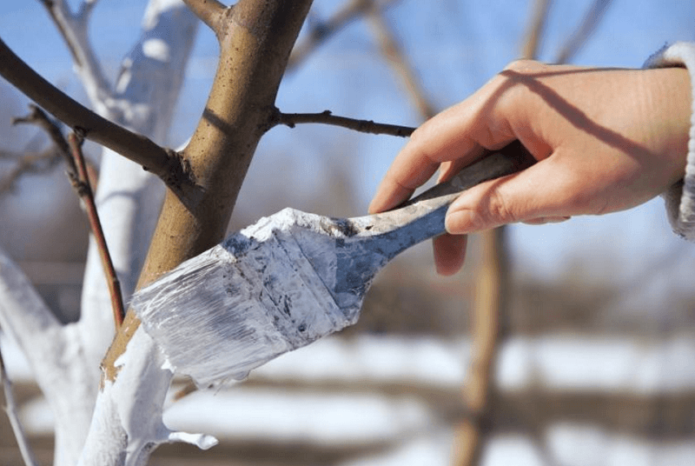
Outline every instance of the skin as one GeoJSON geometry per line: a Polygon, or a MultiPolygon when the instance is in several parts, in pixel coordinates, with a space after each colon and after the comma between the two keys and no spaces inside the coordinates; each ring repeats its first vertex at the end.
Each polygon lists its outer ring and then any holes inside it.
{"type": "Polygon", "coordinates": [[[466,234],[516,222],[539,224],[564,220],[577,215],[599,215],[632,208],[657,196],[683,177],[685,171],[692,99],[688,71],[682,68],[642,70],[590,68],[541,64],[533,61],[516,61],[467,99],[437,115],[417,129],[391,165],[369,207],[371,214],[388,210],[411,196],[414,190],[439,170],[439,181],[444,180],[491,150],[501,149],[517,139],[538,162],[522,172],[478,185],[462,194],[449,208],[446,219],[447,234],[434,240],[434,254],[437,271],[446,276],[460,270],[465,258],[466,234]]]}

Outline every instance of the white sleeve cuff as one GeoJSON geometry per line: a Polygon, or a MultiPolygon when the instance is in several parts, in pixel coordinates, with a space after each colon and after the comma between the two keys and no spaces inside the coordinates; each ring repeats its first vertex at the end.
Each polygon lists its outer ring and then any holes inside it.
{"type": "Polygon", "coordinates": [[[687,162],[684,179],[667,190],[662,196],[665,200],[668,217],[674,232],[688,240],[695,242],[695,43],[678,42],[664,47],[648,59],[644,66],[646,68],[658,68],[678,66],[684,66],[689,71],[693,95],[691,113],[691,122],[688,147],[687,162]]]}

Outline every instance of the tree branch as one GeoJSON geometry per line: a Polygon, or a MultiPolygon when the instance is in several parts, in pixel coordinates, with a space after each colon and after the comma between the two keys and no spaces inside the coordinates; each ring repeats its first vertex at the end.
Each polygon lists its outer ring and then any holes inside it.
{"type": "Polygon", "coordinates": [[[76,168],[76,172],[70,176],[73,185],[78,195],[82,200],[86,210],[91,229],[97,244],[101,259],[103,270],[106,277],[111,298],[114,321],[117,330],[123,323],[125,312],[120,285],[108,248],[94,199],[85,161],[77,135],[74,132],[67,136],[76,168]]]}
{"type": "Polygon", "coordinates": [[[537,56],[540,40],[542,36],[547,16],[549,10],[550,0],[535,0],[531,19],[524,43],[521,50],[522,58],[529,59],[535,59],[537,56]]]}
{"type": "Polygon", "coordinates": [[[298,124],[305,124],[309,123],[324,124],[338,126],[360,132],[372,134],[379,134],[403,137],[409,137],[416,128],[410,127],[379,123],[369,120],[361,120],[332,115],[331,111],[327,110],[320,113],[283,113],[277,110],[272,120],[271,126],[281,124],[293,128],[298,124]]]}
{"type": "MultiPolygon", "coordinates": [[[[54,147],[50,147],[46,150],[39,152],[20,154],[12,154],[13,158],[19,159],[14,168],[6,175],[0,179],[0,195],[7,192],[11,192],[15,184],[24,174],[33,173],[38,173],[50,170],[60,160],[61,156],[54,147]]],[[[9,154],[0,151],[0,158],[9,154]]]]}
{"type": "MultiPolygon", "coordinates": [[[[372,6],[374,0],[348,0],[344,4],[334,15],[327,20],[323,21],[314,21],[309,24],[310,28],[308,33],[308,37],[294,48],[290,57],[287,69],[292,70],[301,62],[305,60],[308,56],[331,37],[348,25],[363,16],[372,6]]],[[[382,8],[394,2],[394,0],[382,0],[378,2],[382,8]]]]}
{"type": "Polygon", "coordinates": [[[10,50],[4,42],[0,39],[0,74],[19,90],[58,119],[70,127],[84,132],[86,138],[111,149],[138,164],[159,177],[186,205],[195,204],[199,199],[201,194],[193,179],[185,161],[177,152],[160,147],[148,138],[130,131],[105,119],[80,104],[65,94],[39,75],[10,50]]]}
{"type": "Polygon", "coordinates": [[[5,400],[5,410],[7,414],[19,448],[22,457],[26,466],[39,466],[29,445],[27,438],[17,413],[17,405],[15,401],[11,382],[6,371],[1,349],[0,350],[0,382],[2,383],[5,400]]]}
{"type": "Polygon", "coordinates": [[[219,39],[224,30],[224,19],[232,14],[233,5],[228,7],[216,0],[183,0],[186,4],[196,16],[214,32],[219,39]]]}
{"type": "Polygon", "coordinates": [[[579,27],[566,41],[559,51],[555,62],[559,64],[566,63],[573,59],[576,54],[585,44],[604,15],[611,0],[595,0],[592,6],[584,17],[582,22],[579,27]]]}
{"type": "Polygon", "coordinates": [[[12,125],[23,124],[30,124],[35,125],[42,129],[47,133],[57,150],[58,154],[62,156],[68,167],[68,172],[77,177],[77,168],[73,159],[70,155],[70,149],[64,137],[60,128],[55,122],[51,121],[45,113],[40,108],[33,104],[29,104],[30,114],[24,117],[16,117],[12,119],[12,125]]]}
{"type": "Polygon", "coordinates": [[[426,120],[434,116],[436,112],[434,108],[430,103],[412,67],[408,62],[399,45],[394,33],[385,19],[383,13],[382,7],[372,0],[368,15],[369,22],[381,48],[382,52],[397,74],[402,80],[406,90],[413,103],[422,117],[426,120]]]}
{"type": "Polygon", "coordinates": [[[46,9],[64,40],[71,54],[74,63],[92,105],[101,116],[107,115],[108,108],[105,103],[112,94],[111,88],[95,55],[88,38],[88,25],[90,17],[97,0],[83,0],[76,14],[71,12],[68,4],[63,0],[39,0],[46,9]]]}
{"type": "Polygon", "coordinates": [[[67,175],[76,193],[81,200],[86,211],[90,226],[98,248],[104,274],[107,279],[112,305],[115,325],[118,329],[122,323],[125,313],[119,281],[113,265],[97,210],[84,156],[81,149],[81,143],[75,133],[71,133],[66,141],[58,125],[51,121],[41,109],[34,105],[30,105],[32,111],[29,116],[13,119],[13,124],[23,123],[36,125],[46,131],[57,148],[58,153],[63,156],[67,164],[67,175]]]}

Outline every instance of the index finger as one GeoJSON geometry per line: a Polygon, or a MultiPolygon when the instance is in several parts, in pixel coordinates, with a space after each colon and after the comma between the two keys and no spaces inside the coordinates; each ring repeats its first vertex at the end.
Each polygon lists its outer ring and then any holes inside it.
{"type": "MultiPolygon", "coordinates": [[[[486,149],[476,141],[490,139],[490,130],[487,125],[490,114],[483,118],[476,102],[481,100],[481,93],[476,93],[468,99],[448,109],[429,120],[416,130],[409,141],[394,160],[381,183],[369,207],[370,213],[380,212],[394,207],[410,197],[415,189],[427,181],[443,162],[457,160],[456,166],[462,167],[471,163],[481,156],[486,149]],[[481,136],[479,131],[488,132],[481,136]]],[[[495,144],[502,146],[515,139],[511,131],[495,129],[495,144]]]]}

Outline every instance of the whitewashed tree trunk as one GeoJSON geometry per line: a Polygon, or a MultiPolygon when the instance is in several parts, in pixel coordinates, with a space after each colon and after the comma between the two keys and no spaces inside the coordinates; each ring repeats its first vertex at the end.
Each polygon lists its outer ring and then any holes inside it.
{"type": "MultiPolygon", "coordinates": [[[[117,385],[105,387],[95,407],[100,377],[99,364],[115,332],[109,295],[96,246],[91,242],[85,276],[80,321],[62,327],[22,273],[4,253],[0,252],[0,326],[21,348],[29,361],[38,383],[52,408],[55,420],[55,466],[75,465],[81,456],[83,465],[144,464],[154,444],[164,441],[190,440],[184,435],[169,435],[161,423],[162,406],[171,375],[158,364],[158,350],[145,338],[135,338],[131,346],[137,346],[137,362],[125,364],[117,385]]],[[[105,90],[101,74],[79,66],[78,72],[96,111],[160,143],[164,144],[199,20],[178,0],[151,0],[144,16],[141,37],[130,55],[126,58],[113,90],[105,90]]],[[[164,192],[163,184],[139,166],[110,151],[103,152],[97,201],[106,237],[126,301],[133,292],[152,233],[164,192]]],[[[71,33],[86,45],[85,23],[73,22],[71,33]]],[[[207,439],[203,436],[199,443],[205,447],[207,439]]]]}

